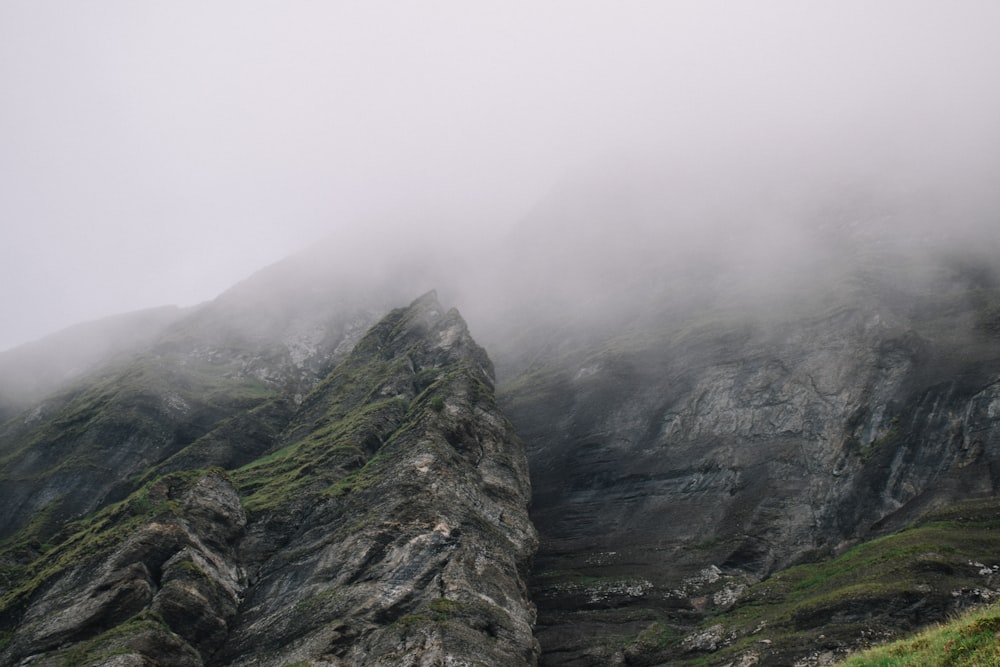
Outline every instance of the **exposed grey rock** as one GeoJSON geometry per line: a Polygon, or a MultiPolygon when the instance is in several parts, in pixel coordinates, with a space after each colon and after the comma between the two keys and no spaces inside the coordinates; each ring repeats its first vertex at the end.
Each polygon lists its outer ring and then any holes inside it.
{"type": "Polygon", "coordinates": [[[50,558],[64,560],[65,564],[27,603],[12,640],[0,656],[0,665],[15,665],[31,656],[31,665],[88,664],[107,654],[128,650],[130,664],[201,665],[227,633],[245,586],[245,576],[233,549],[247,521],[238,497],[230,482],[219,474],[207,474],[189,484],[181,478],[167,478],[151,487],[145,502],[155,510],[132,528],[126,515],[111,515],[77,540],[90,540],[91,547],[76,550],[71,542],[50,558]],[[156,511],[173,503],[177,509],[156,511]]]}
{"type": "MultiPolygon", "coordinates": [[[[260,535],[249,557],[264,557],[220,660],[222,664],[276,666],[307,659],[342,665],[535,664],[538,648],[532,634],[534,614],[523,577],[538,542],[526,511],[530,493],[525,458],[519,440],[492,400],[492,366],[455,311],[445,312],[430,294],[404,310],[395,311],[367,335],[341,369],[345,378],[364,373],[380,379],[374,391],[382,400],[410,402],[407,414],[385,423],[377,453],[356,475],[341,482],[335,494],[318,498],[301,527],[268,556],[267,535],[260,535]],[[378,371],[387,361],[395,368],[383,376],[378,371]]],[[[320,388],[323,396],[348,390],[346,379],[320,388]]],[[[307,416],[318,398],[302,404],[307,416]]]]}
{"type": "MultiPolygon", "coordinates": [[[[538,645],[532,633],[535,615],[525,582],[538,539],[527,514],[530,487],[524,448],[493,399],[493,364],[473,340],[457,310],[445,311],[432,292],[389,315],[356,342],[342,362],[299,401],[284,395],[246,406],[175,454],[144,433],[108,446],[113,456],[153,462],[140,489],[85,520],[53,531],[40,524],[14,534],[53,539],[54,547],[24,547],[3,552],[22,578],[5,580],[2,665],[246,665],[530,665],[537,663],[538,645]],[[222,464],[230,473],[202,467],[222,464]]],[[[151,394],[157,423],[168,429],[191,418],[193,399],[167,382],[151,394]]],[[[122,385],[113,398],[98,403],[67,451],[106,435],[104,406],[128,405],[130,385],[122,385]]],[[[128,412],[115,409],[116,429],[125,432],[128,412]]],[[[25,470],[32,462],[12,457],[12,470],[25,470]]],[[[49,478],[40,488],[66,492],[49,478]]]]}
{"type": "MultiPolygon", "coordinates": [[[[533,514],[541,540],[532,592],[539,607],[538,635],[543,648],[542,664],[602,664],[589,653],[622,634],[637,636],[654,621],[690,628],[703,611],[733,605],[738,588],[800,561],[832,554],[855,542],[905,525],[937,506],[964,497],[997,494],[1000,480],[993,472],[1000,461],[1000,426],[997,393],[1000,370],[996,333],[978,326],[985,315],[967,301],[968,287],[936,285],[957,302],[949,324],[941,325],[939,305],[923,303],[923,296],[875,281],[870,292],[831,293],[828,305],[781,299],[755,311],[737,304],[706,313],[667,311],[659,321],[649,314],[639,332],[592,339],[548,357],[534,353],[535,364],[503,386],[502,401],[528,447],[534,487],[533,514]],[[647,580],[653,585],[641,598],[624,596],[598,607],[587,603],[610,581],[627,577],[647,580]],[[695,590],[687,584],[708,565],[717,565],[728,581],[695,590]]],[[[929,603],[935,614],[947,614],[946,608],[929,603]]]]}

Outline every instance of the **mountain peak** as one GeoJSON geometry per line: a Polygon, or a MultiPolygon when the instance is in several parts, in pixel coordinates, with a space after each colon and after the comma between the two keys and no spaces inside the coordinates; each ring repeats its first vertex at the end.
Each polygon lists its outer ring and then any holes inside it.
{"type": "MultiPolygon", "coordinates": [[[[532,633],[534,614],[524,577],[538,542],[527,511],[531,491],[524,448],[493,399],[491,363],[456,309],[445,311],[432,291],[383,317],[300,403],[277,391],[248,402],[244,396],[193,442],[162,443],[151,462],[150,438],[134,429],[101,427],[102,423],[125,418],[162,395],[185,408],[144,413],[148,432],[165,432],[189,420],[195,400],[179,387],[207,371],[195,348],[185,359],[192,375],[127,371],[140,380],[110,382],[112,395],[85,395],[85,405],[68,404],[72,415],[88,410],[73,433],[59,433],[59,461],[88,458],[96,438],[120,461],[119,504],[106,501],[77,524],[56,525],[60,506],[52,503],[40,520],[18,530],[0,555],[17,586],[0,589],[5,646],[0,646],[0,666],[15,665],[30,655],[41,664],[89,664],[105,654],[128,655],[129,664],[226,665],[260,664],[274,667],[311,660],[319,664],[405,664],[385,656],[405,656],[415,664],[531,665],[537,662],[539,647],[532,633]]],[[[65,478],[37,474],[34,493],[54,497],[66,491],[65,478]]],[[[11,450],[35,458],[46,446],[30,431],[11,450]]],[[[228,391],[247,389],[218,383],[211,400],[224,402],[228,391]]],[[[96,475],[85,465],[73,475],[85,482],[96,475]]],[[[9,471],[25,467],[15,454],[9,471]]]]}
{"type": "Polygon", "coordinates": [[[432,289],[417,298],[410,304],[410,308],[425,307],[440,309],[441,306],[438,300],[437,289],[432,289]]]}

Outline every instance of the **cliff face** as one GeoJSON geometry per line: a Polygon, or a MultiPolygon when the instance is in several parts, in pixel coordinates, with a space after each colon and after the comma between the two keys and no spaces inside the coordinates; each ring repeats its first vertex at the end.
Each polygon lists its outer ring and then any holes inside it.
{"type": "MultiPolygon", "coordinates": [[[[799,299],[796,293],[768,302],[708,304],[694,313],[650,315],[658,305],[650,302],[643,327],[585,343],[560,354],[543,355],[504,385],[502,402],[527,444],[534,485],[533,516],[542,538],[533,580],[544,664],[603,664],[627,658],[642,665],[644,650],[658,657],[651,664],[682,662],[687,654],[713,651],[681,640],[696,633],[707,613],[718,614],[737,605],[749,586],[795,563],[826,558],[863,539],[905,527],[925,513],[963,498],[995,496],[1000,482],[1000,342],[995,325],[998,286],[967,266],[942,268],[929,283],[907,285],[885,271],[859,284],[853,274],[817,299],[799,299]],[[668,629],[673,638],[655,650],[629,643],[651,628],[668,629]]],[[[884,631],[893,631],[886,600],[847,600],[884,631]]],[[[938,605],[927,588],[927,604],[914,623],[943,619],[956,605],[938,605]]],[[[760,664],[790,664],[796,659],[786,651],[773,658],[760,664]]],[[[817,620],[814,637],[837,633],[817,620]]],[[[738,639],[717,637],[712,650],[738,639]]],[[[836,644],[842,650],[850,641],[838,634],[836,644]]],[[[810,642],[798,639],[803,656],[810,642]]]]}
{"type": "MultiPolygon", "coordinates": [[[[60,455],[69,458],[98,440],[107,450],[142,458],[130,492],[118,503],[95,498],[80,520],[64,525],[56,515],[68,511],[62,477],[52,474],[36,479],[31,498],[46,494],[54,501],[25,526],[12,522],[4,553],[3,608],[4,647],[0,664],[214,665],[359,664],[532,664],[538,657],[532,630],[534,616],[524,579],[537,543],[527,512],[529,488],[524,449],[493,401],[493,366],[456,311],[445,312],[432,294],[390,314],[358,341],[352,352],[302,398],[288,397],[272,385],[232,409],[187,442],[165,439],[174,449],[143,446],[154,440],[148,433],[100,430],[106,406],[129,404],[128,385],[115,381],[116,395],[98,405],[60,455]]],[[[8,470],[17,471],[30,464],[34,434],[5,441],[8,470]]],[[[183,423],[191,412],[159,410],[156,423],[183,423]]],[[[234,384],[218,388],[212,403],[231,398],[234,384]]],[[[4,489],[6,502],[25,502],[16,488],[4,489]]]]}

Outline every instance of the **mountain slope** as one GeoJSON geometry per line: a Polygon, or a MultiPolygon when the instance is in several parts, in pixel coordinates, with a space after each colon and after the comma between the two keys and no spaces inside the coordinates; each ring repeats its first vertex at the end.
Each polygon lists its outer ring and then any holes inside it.
{"type": "MultiPolygon", "coordinates": [[[[92,353],[87,371],[73,376],[61,355],[47,354],[47,366],[71,376],[67,383],[45,384],[51,390],[39,397],[33,385],[10,392],[12,405],[22,406],[0,425],[0,538],[10,535],[42,511],[52,516],[52,524],[81,517],[136,490],[148,468],[176,456],[168,468],[174,470],[207,465],[238,467],[261,455],[290,417],[296,405],[348,352],[370,326],[403,298],[403,287],[375,280],[370,288],[357,287],[338,270],[338,254],[315,251],[268,267],[209,303],[171,315],[170,319],[154,318],[159,326],[148,325],[149,315],[142,313],[85,326],[107,337],[103,344],[117,350],[101,364],[92,353]],[[126,336],[122,323],[145,323],[126,336]]],[[[2,370],[37,367],[38,350],[47,351],[53,346],[45,341],[4,353],[2,370]]],[[[56,345],[72,349],[89,346],[64,342],[73,330],[55,336],[56,345]]]]}
{"type": "MultiPolygon", "coordinates": [[[[357,343],[354,350],[300,402],[270,392],[234,411],[215,435],[195,438],[179,457],[160,450],[133,494],[66,525],[49,513],[12,533],[5,543],[2,626],[5,639],[0,665],[14,665],[29,656],[35,665],[89,664],[168,665],[403,664],[433,665],[455,660],[500,665],[533,663],[538,649],[531,632],[533,613],[524,579],[537,539],[526,512],[529,488],[523,448],[492,399],[492,363],[471,338],[457,311],[444,312],[432,293],[387,316],[357,343]],[[230,471],[204,468],[219,461],[220,446],[233,423],[261,425],[259,435],[230,471]]],[[[117,441],[118,450],[144,452],[150,438],[140,433],[133,441],[117,441]]],[[[81,442],[102,418],[107,402],[95,406],[95,416],[80,424],[81,442]]],[[[116,396],[124,401],[132,387],[118,383],[116,396]]],[[[31,451],[14,449],[10,459],[19,460],[31,451]]],[[[161,388],[172,386],[169,378],[159,378],[161,388]]],[[[231,440],[225,451],[240,450],[231,440]]]]}
{"type": "Polygon", "coordinates": [[[996,601],[1000,569],[995,562],[1000,543],[998,500],[993,497],[958,502],[927,514],[906,529],[859,544],[834,557],[793,566],[755,584],[738,588],[721,572],[706,573],[702,578],[702,594],[718,608],[704,617],[697,629],[685,634],[665,624],[653,624],[623,648],[633,664],[723,665],[728,663],[768,665],[829,664],[853,650],[900,637],[931,623],[947,620],[967,609],[996,601]]]}
{"type": "Polygon", "coordinates": [[[18,348],[0,352],[0,423],[60,387],[116,359],[120,360],[145,348],[161,334],[163,330],[182,316],[185,312],[175,307],[162,307],[125,314],[74,326],[18,348]]]}
{"type": "Polygon", "coordinates": [[[1000,625],[1000,610],[993,606],[989,608],[968,612],[959,618],[948,623],[928,628],[910,639],[900,640],[885,646],[874,648],[845,660],[842,664],[846,667],[919,667],[924,665],[947,664],[957,667],[992,667],[1000,662],[1000,646],[996,640],[996,634],[1000,625]]]}
{"type": "MultiPolygon", "coordinates": [[[[532,512],[541,540],[533,580],[543,664],[602,665],[627,658],[643,665],[642,650],[624,652],[637,637],[661,627],[680,638],[698,630],[703,619],[732,606],[746,587],[796,563],[829,557],[850,545],[908,525],[924,513],[960,499],[994,496],[1000,486],[1000,393],[1000,284],[996,271],[997,245],[982,238],[977,246],[936,236],[897,238],[870,221],[846,222],[834,216],[807,230],[827,252],[810,254],[810,265],[775,254],[712,268],[696,287],[684,266],[676,292],[668,263],[629,286],[616,282],[581,313],[558,310],[514,346],[499,335],[496,355],[506,370],[500,400],[528,447],[534,492],[532,512]],[[763,261],[779,264],[762,276],[763,261]]],[[[655,664],[684,660],[680,654],[657,653],[655,664]]],[[[726,665],[730,657],[708,655],[700,663],[726,665]]],[[[924,622],[939,620],[947,611],[939,607],[924,622]]],[[[839,213],[849,221],[865,211],[839,213]]]]}

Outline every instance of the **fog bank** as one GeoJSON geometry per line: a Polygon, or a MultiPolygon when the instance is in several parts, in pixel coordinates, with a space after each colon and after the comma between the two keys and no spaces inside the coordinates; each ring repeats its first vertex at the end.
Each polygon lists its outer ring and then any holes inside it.
{"type": "MultiPolygon", "coordinates": [[[[165,5],[14,0],[0,6],[0,220],[1,350],[82,320],[162,304],[189,305],[209,299],[259,268],[325,237],[380,252],[378,241],[397,240],[481,265],[508,237],[547,251],[551,275],[575,276],[573,240],[555,244],[532,237],[533,220],[561,218],[565,237],[603,237],[609,266],[633,263],[634,252],[688,257],[720,247],[705,227],[721,228],[737,247],[785,247],[788,258],[803,246],[785,222],[816,206],[837,207],[839,192],[902,193],[932,229],[987,228],[995,221],[981,200],[997,181],[1000,152],[1000,101],[995,81],[1000,7],[994,2],[764,3],[741,5],[718,2],[384,3],[170,3],[165,5]],[[624,224],[644,226],[657,241],[632,243],[643,234],[612,233],[624,224]],[[554,215],[546,206],[577,207],[554,215]]],[[[366,264],[365,249],[340,262],[366,264]]]]}

